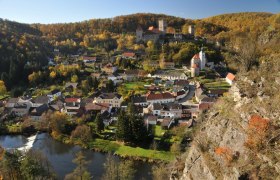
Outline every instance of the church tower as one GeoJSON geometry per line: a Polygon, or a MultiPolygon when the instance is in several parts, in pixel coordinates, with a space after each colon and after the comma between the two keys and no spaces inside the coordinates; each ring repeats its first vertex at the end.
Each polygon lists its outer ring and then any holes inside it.
{"type": "Polygon", "coordinates": [[[139,41],[143,40],[143,30],[139,25],[138,28],[136,30],[136,42],[141,42],[139,41]]]}
{"type": "Polygon", "coordinates": [[[163,33],[164,35],[166,33],[167,25],[166,21],[164,20],[159,20],[159,31],[163,33]]]}
{"type": "Polygon", "coordinates": [[[205,68],[207,61],[205,53],[203,50],[203,48],[202,46],[200,53],[199,51],[200,64],[200,68],[201,70],[205,69],[205,68]]]}

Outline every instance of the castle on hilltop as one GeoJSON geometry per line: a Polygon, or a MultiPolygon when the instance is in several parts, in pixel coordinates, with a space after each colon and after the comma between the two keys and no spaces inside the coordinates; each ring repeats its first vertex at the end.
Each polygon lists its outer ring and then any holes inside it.
{"type": "MultiPolygon", "coordinates": [[[[159,40],[166,39],[166,38],[172,41],[180,41],[184,39],[183,34],[175,33],[168,33],[167,30],[167,25],[166,21],[161,19],[161,20],[158,21],[158,28],[154,27],[155,26],[150,26],[147,31],[144,31],[141,26],[138,26],[136,30],[136,42],[141,42],[141,41],[145,42],[150,41],[156,42],[159,40]]],[[[194,30],[195,32],[194,26],[190,26],[189,29],[189,36],[192,37],[194,36],[194,30]]]]}

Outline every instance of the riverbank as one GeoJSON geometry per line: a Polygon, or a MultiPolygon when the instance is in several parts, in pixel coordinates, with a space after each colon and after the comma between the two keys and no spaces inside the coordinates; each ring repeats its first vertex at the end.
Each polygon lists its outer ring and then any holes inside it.
{"type": "Polygon", "coordinates": [[[51,135],[54,139],[66,144],[70,144],[82,146],[84,148],[90,149],[99,152],[103,152],[108,153],[110,152],[123,158],[130,158],[134,160],[138,160],[150,162],[169,162],[175,160],[175,156],[172,152],[154,150],[141,148],[142,147],[133,147],[122,144],[115,141],[111,141],[97,138],[92,140],[87,143],[84,143],[78,139],[74,140],[67,136],[63,135],[58,136],[54,136],[52,133],[51,135]]]}

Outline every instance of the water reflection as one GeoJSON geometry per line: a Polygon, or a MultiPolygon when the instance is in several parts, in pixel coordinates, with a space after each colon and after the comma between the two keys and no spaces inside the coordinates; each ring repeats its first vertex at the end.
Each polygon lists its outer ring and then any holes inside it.
{"type": "MultiPolygon", "coordinates": [[[[67,145],[54,140],[47,134],[43,133],[38,135],[36,140],[33,146],[33,149],[41,151],[48,159],[53,167],[54,170],[58,176],[58,179],[64,179],[65,175],[73,171],[76,166],[72,161],[72,160],[77,152],[82,151],[86,157],[89,162],[88,168],[89,172],[90,172],[94,179],[100,179],[104,172],[104,168],[103,164],[104,164],[106,160],[107,154],[96,152],[89,150],[84,150],[77,146],[67,145]]],[[[7,148],[18,148],[22,146],[27,142],[27,138],[23,136],[0,136],[0,143],[2,147],[7,148]]],[[[135,162],[136,170],[136,175],[135,179],[145,179],[149,180],[152,179],[150,174],[151,170],[151,165],[146,163],[140,162],[135,162]]],[[[120,161],[119,157],[114,157],[116,161],[120,161]]]]}

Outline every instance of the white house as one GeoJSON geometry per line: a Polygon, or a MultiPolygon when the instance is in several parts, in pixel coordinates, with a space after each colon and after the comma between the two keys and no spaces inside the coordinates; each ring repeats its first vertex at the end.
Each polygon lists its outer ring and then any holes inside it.
{"type": "Polygon", "coordinates": [[[123,102],[123,97],[120,95],[116,93],[102,93],[102,94],[95,98],[94,101],[96,103],[105,103],[109,104],[113,107],[121,107],[121,103],[123,102]]]}
{"type": "Polygon", "coordinates": [[[79,112],[81,105],[81,99],[79,98],[66,98],[65,101],[64,105],[64,109],[62,109],[62,113],[63,112],[69,115],[75,115],[79,112]]]}
{"type": "Polygon", "coordinates": [[[231,74],[233,73],[228,73],[225,79],[228,84],[229,82],[230,86],[231,84],[232,86],[235,81],[235,75],[231,74]]]}

